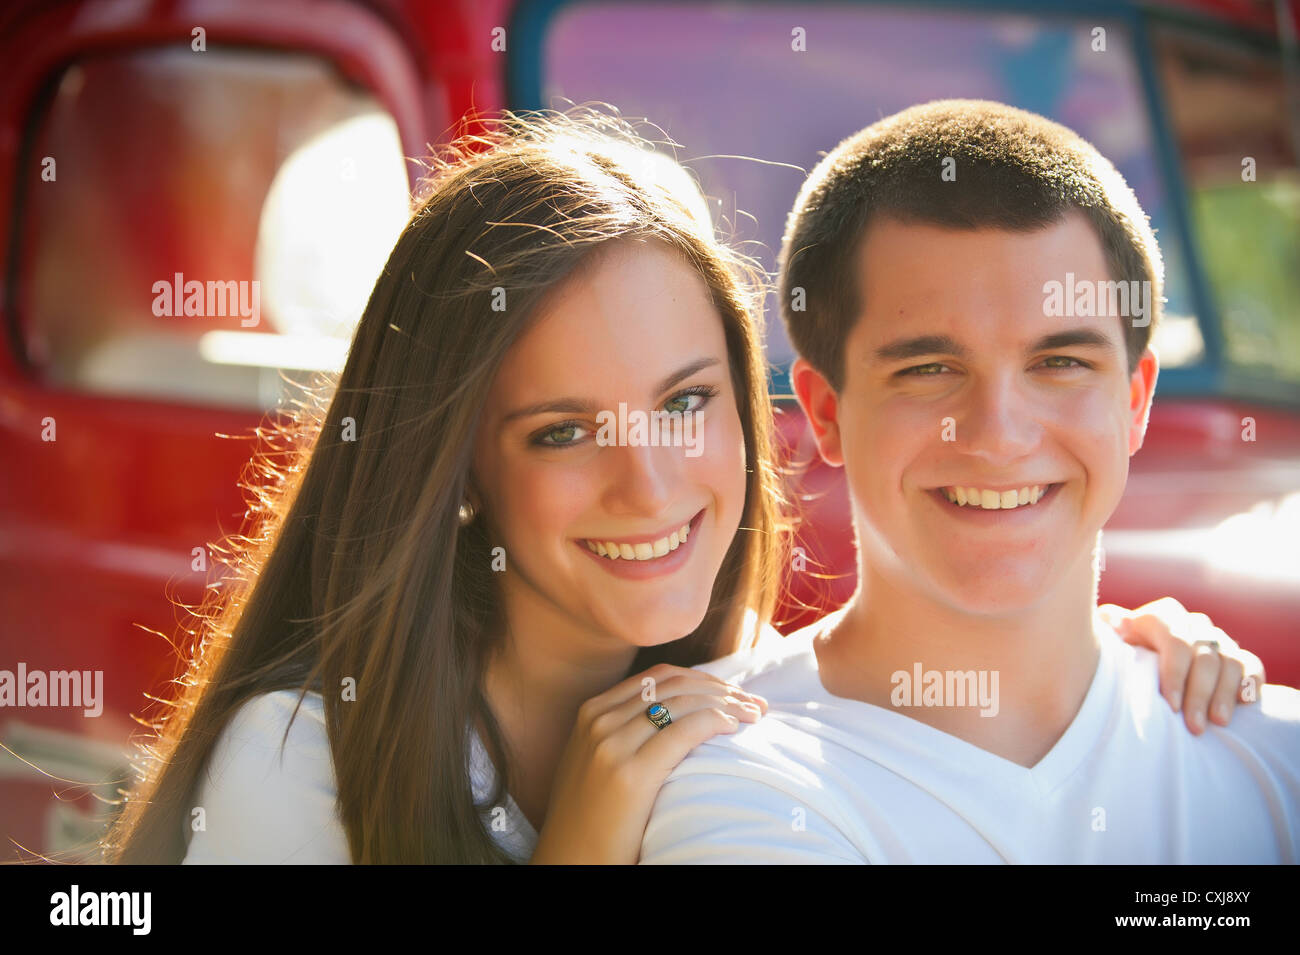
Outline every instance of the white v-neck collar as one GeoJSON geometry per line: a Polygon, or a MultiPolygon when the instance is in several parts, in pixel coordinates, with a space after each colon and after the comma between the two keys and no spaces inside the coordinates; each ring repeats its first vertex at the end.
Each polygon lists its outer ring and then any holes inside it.
{"type": "MultiPolygon", "coordinates": [[[[827,725],[842,745],[884,764],[896,757],[918,783],[930,776],[968,776],[991,794],[1003,785],[1030,789],[1034,795],[1046,795],[1054,791],[1074,773],[1102,735],[1116,688],[1114,655],[1122,646],[1122,640],[1099,620],[1095,624],[1099,647],[1098,662],[1087,692],[1076,715],[1047,753],[1033,767],[1026,767],[981,748],[961,738],[899,712],[864,701],[834,696],[822,684],[812,640],[824,630],[820,626],[808,634],[806,652],[800,647],[805,680],[800,680],[808,707],[805,715],[827,725]],[[997,779],[998,786],[987,785],[997,779]]],[[[777,716],[798,723],[800,709],[794,705],[777,716]]]]}
{"type": "MultiPolygon", "coordinates": [[[[1108,730],[1107,722],[1113,718],[1118,655],[1126,649],[1119,637],[1099,622],[1095,625],[1100,644],[1096,670],[1077,714],[1055,744],[1033,767],[1025,767],[987,751],[967,741],[885,707],[830,694],[821,682],[813,640],[825,627],[814,625],[782,653],[782,694],[764,717],[805,731],[792,736],[775,733],[787,745],[817,747],[818,753],[812,755],[828,778],[838,777],[842,769],[833,753],[836,748],[868,761],[917,787],[961,816],[991,821],[982,832],[990,847],[1005,860],[1033,858],[1042,834],[1051,830],[1058,790],[1080,769],[1108,730]],[[1019,807],[1009,817],[1007,804],[1019,807]]],[[[865,820],[843,815],[835,821],[861,847],[877,846],[882,859],[888,855],[865,820]]],[[[761,676],[764,666],[755,667],[755,676],[761,676]]],[[[768,739],[777,728],[769,726],[768,739]]],[[[755,690],[763,693],[760,679],[755,690]]]]}

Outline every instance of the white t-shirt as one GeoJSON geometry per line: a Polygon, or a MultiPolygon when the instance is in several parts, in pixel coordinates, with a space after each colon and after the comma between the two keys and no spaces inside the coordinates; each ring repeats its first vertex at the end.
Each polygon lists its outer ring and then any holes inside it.
{"type": "MultiPolygon", "coordinates": [[[[336,812],[337,791],[321,696],[311,692],[305,696],[281,752],[281,738],[297,703],[298,691],[284,690],[255,696],[238,710],[214,747],[194,805],[203,809],[205,829],[192,833],[192,819],[184,820],[185,832],[190,841],[183,864],[351,864],[347,835],[336,812]]],[[[490,807],[482,811],[487,831],[516,861],[527,862],[538,840],[534,829],[507,792],[496,827],[490,807]]],[[[467,763],[476,803],[484,804],[495,780],[495,770],[477,734],[472,734],[467,763]]]]}
{"type": "Polygon", "coordinates": [[[642,845],[641,864],[724,863],[1295,863],[1300,857],[1300,692],[1289,687],[1263,686],[1258,702],[1238,707],[1228,728],[1211,724],[1200,738],[1193,735],[1158,693],[1157,654],[1127,644],[1099,620],[1097,628],[1101,649],[1098,667],[1079,713],[1048,754],[1028,769],[894,710],[828,694],[820,680],[812,639],[843,616],[841,611],[785,639],[784,646],[734,655],[700,667],[768,698],[770,709],[759,721],[702,744],[675,769],[659,793],[642,845]]]}
{"type": "MultiPolygon", "coordinates": [[[[204,830],[193,832],[193,816],[183,822],[189,844],[183,864],[351,864],[346,834],[336,812],[337,787],[320,694],[306,694],[281,751],[281,739],[297,704],[298,690],[284,690],[255,696],[237,711],[214,745],[194,806],[204,808],[204,830]]],[[[495,782],[495,769],[477,733],[471,733],[466,759],[475,803],[484,806],[481,814],[487,831],[514,861],[528,862],[535,850],[539,835],[507,792],[498,813],[486,804],[495,782]]],[[[768,624],[757,632],[756,647],[780,646],[784,638],[768,624]]],[[[748,608],[742,624],[747,638],[753,639],[758,615],[748,608]]]]}

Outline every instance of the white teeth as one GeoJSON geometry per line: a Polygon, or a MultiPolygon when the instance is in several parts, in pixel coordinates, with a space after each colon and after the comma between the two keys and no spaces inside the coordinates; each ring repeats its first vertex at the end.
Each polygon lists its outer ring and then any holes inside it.
{"type": "Polygon", "coordinates": [[[620,559],[644,561],[662,557],[682,546],[687,540],[690,528],[688,523],[670,534],[657,540],[632,544],[585,540],[585,544],[592,552],[610,559],[620,559]]]}
{"type": "Polygon", "coordinates": [[[1023,487],[1017,490],[999,491],[971,487],[949,486],[942,489],[945,496],[951,502],[960,506],[968,506],[991,510],[1012,509],[1037,503],[1046,492],[1049,486],[1034,485],[1023,487]]]}

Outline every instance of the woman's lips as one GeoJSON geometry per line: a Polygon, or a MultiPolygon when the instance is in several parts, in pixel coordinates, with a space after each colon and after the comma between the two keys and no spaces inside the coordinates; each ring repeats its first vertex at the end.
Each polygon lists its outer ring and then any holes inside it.
{"type": "MultiPolygon", "coordinates": [[[[599,562],[603,569],[615,576],[627,579],[644,579],[671,574],[686,563],[694,549],[696,539],[699,535],[706,509],[701,509],[686,525],[688,530],[686,540],[673,549],[670,543],[668,552],[661,556],[653,556],[647,559],[637,559],[635,555],[636,546],[627,538],[613,542],[620,544],[620,555],[624,542],[635,551],[633,558],[603,556],[589,548],[587,539],[576,540],[575,545],[592,560],[599,562]]],[[[653,542],[647,538],[638,541],[644,554],[644,545],[649,545],[653,542]]],[[[675,533],[675,529],[658,539],[669,538],[675,533]]],[[[607,541],[600,541],[601,545],[608,551],[607,541]]],[[[596,540],[592,538],[591,543],[595,544],[596,540]]]]}

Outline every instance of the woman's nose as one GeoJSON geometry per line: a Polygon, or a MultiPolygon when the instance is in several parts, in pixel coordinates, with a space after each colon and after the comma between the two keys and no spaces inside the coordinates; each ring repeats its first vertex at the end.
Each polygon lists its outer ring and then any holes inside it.
{"type": "Polygon", "coordinates": [[[654,515],[661,514],[671,503],[679,491],[683,448],[655,446],[623,446],[606,449],[617,461],[610,474],[609,503],[614,512],[654,515]]]}

